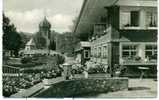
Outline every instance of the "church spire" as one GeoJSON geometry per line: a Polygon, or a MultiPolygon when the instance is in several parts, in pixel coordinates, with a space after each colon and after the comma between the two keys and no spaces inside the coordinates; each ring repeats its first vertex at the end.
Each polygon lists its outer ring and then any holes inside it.
{"type": "Polygon", "coordinates": [[[45,27],[50,29],[51,27],[51,25],[49,21],[47,19],[45,15],[44,18],[40,23],[39,25],[40,29],[41,27],[45,27]]]}
{"type": "Polygon", "coordinates": [[[44,19],[48,18],[47,17],[47,11],[48,10],[44,9],[44,19]]]}

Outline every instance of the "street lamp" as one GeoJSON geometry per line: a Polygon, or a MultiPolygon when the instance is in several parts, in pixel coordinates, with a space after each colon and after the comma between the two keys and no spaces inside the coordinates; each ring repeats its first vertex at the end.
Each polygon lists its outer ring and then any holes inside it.
{"type": "Polygon", "coordinates": [[[64,75],[64,78],[67,80],[70,78],[71,74],[72,65],[71,64],[66,62],[67,63],[65,63],[61,66],[63,66],[64,73],[63,71],[64,75]]]}

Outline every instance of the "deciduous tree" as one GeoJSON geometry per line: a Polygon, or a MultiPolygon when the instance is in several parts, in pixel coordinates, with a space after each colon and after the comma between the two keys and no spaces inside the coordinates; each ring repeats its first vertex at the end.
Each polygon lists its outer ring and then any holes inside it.
{"type": "Polygon", "coordinates": [[[10,19],[3,14],[3,49],[5,50],[9,50],[13,52],[10,54],[15,54],[13,55],[18,56],[18,53],[21,47],[22,41],[21,42],[21,37],[16,30],[16,29],[15,25],[10,23],[10,19]]]}

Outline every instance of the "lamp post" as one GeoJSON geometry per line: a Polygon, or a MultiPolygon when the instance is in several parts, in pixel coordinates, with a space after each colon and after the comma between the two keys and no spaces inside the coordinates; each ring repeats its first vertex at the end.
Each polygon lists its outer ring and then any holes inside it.
{"type": "Polygon", "coordinates": [[[63,71],[64,69],[63,75],[64,79],[68,80],[69,78],[70,80],[71,74],[72,65],[66,62],[66,63],[63,64],[63,71]]]}

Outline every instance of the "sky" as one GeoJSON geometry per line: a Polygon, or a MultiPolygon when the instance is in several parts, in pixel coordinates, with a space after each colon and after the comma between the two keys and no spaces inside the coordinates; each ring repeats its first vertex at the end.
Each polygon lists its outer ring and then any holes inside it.
{"type": "Polygon", "coordinates": [[[3,0],[3,10],[6,16],[10,18],[11,22],[15,25],[18,31],[28,32],[30,33],[34,33],[38,31],[38,25],[44,18],[45,15],[51,24],[52,25],[51,30],[54,30],[61,33],[64,32],[70,31],[70,28],[73,24],[72,20],[73,20],[77,17],[78,17],[83,1],[84,0],[3,0]]]}

